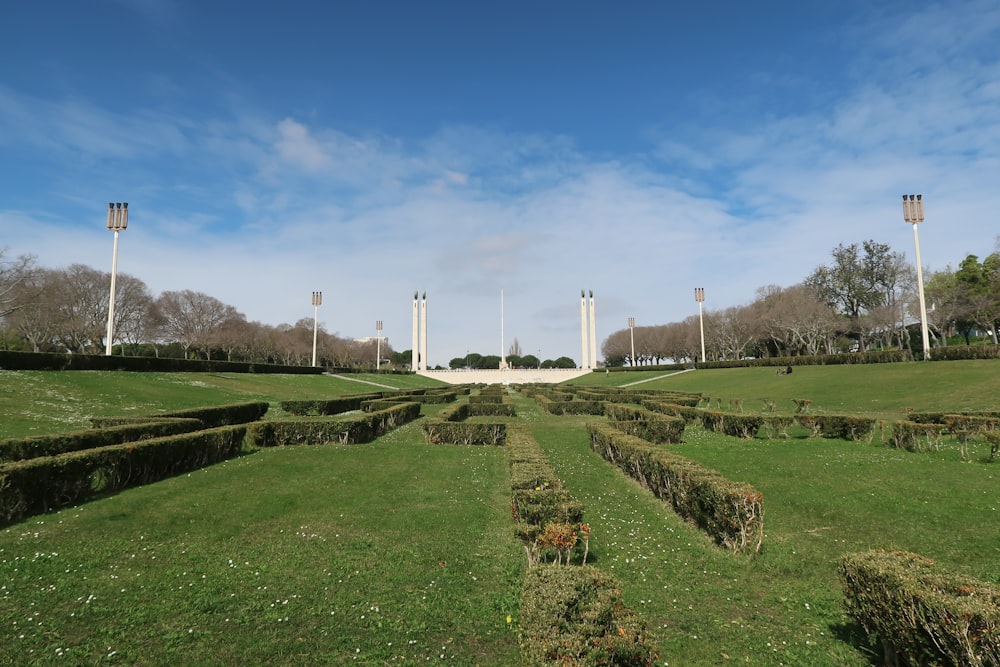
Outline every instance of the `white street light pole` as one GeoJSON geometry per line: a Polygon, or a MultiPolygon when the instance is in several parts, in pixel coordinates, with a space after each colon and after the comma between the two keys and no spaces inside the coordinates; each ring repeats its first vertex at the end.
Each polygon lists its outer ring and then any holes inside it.
{"type": "Polygon", "coordinates": [[[922,266],[917,225],[924,220],[924,209],[921,194],[911,195],[903,195],[903,210],[905,222],[912,224],[913,228],[915,247],[915,255],[921,323],[921,330],[924,360],[930,360],[930,351],[927,319],[922,272],[922,266]]]}
{"type": "Polygon", "coordinates": [[[111,356],[114,333],[114,316],[116,289],[116,281],[118,250],[119,232],[127,229],[128,219],[128,202],[124,203],[109,203],[107,222],[107,229],[114,231],[114,238],[113,261],[111,276],[108,318],[106,336],[106,345],[105,356],[111,356]]]}
{"type": "Polygon", "coordinates": [[[318,308],[322,303],[322,291],[314,291],[312,294],[312,304],[314,307],[314,329],[312,355],[312,365],[314,368],[317,364],[317,343],[318,321],[318,308]]]}
{"type": "Polygon", "coordinates": [[[705,298],[705,293],[704,288],[695,288],[695,299],[698,304],[699,310],[700,337],[701,343],[701,360],[703,364],[706,360],[703,318],[702,304],[705,298]]]}
{"type": "Polygon", "coordinates": [[[628,324],[630,331],[631,352],[630,361],[630,365],[634,367],[635,365],[634,333],[635,320],[634,317],[628,317],[628,324]]]}
{"type": "Polygon", "coordinates": [[[376,324],[377,354],[376,355],[376,365],[375,369],[377,373],[380,369],[380,360],[381,351],[380,353],[381,343],[381,333],[383,326],[383,322],[377,319],[376,324]]]}

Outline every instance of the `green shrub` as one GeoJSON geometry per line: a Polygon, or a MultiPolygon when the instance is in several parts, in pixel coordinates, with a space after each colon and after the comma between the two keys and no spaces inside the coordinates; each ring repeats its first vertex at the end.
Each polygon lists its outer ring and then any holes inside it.
{"type": "Polygon", "coordinates": [[[589,566],[568,568],[549,565],[530,568],[526,574],[521,595],[520,639],[523,665],[554,666],[571,665],[585,667],[652,667],[657,657],[647,629],[635,613],[625,606],[618,581],[611,575],[589,566]]]}
{"type": "Polygon", "coordinates": [[[886,665],[939,665],[1000,667],[1000,589],[985,583],[941,572],[932,560],[911,553],[876,551],[844,555],[840,568],[848,611],[874,640],[882,644],[886,665]]]}
{"type": "Polygon", "coordinates": [[[513,417],[516,415],[513,403],[469,403],[469,416],[498,416],[513,417]]]}
{"type": "Polygon", "coordinates": [[[200,408],[195,408],[177,411],[161,413],[149,416],[153,418],[162,417],[191,418],[200,420],[208,429],[226,425],[251,423],[260,419],[265,415],[269,408],[269,403],[262,401],[250,402],[200,408]]]}
{"type": "Polygon", "coordinates": [[[939,347],[935,347],[930,350],[931,361],[943,361],[973,359],[973,360],[984,359],[996,359],[1000,358],[1000,346],[994,345],[979,345],[971,346],[957,345],[959,346],[939,347]]]}
{"type": "Polygon", "coordinates": [[[891,435],[888,442],[893,448],[905,449],[914,452],[921,452],[939,448],[942,432],[946,429],[946,425],[931,423],[918,424],[910,421],[903,420],[892,423],[891,435]]]}
{"type": "Polygon", "coordinates": [[[27,438],[0,440],[0,462],[6,462],[29,459],[41,456],[53,456],[64,453],[109,446],[136,441],[190,432],[203,428],[203,423],[196,419],[170,418],[154,419],[142,418],[122,424],[51,435],[32,436],[27,438]]]}
{"type": "Polygon", "coordinates": [[[432,444],[481,445],[503,446],[506,439],[506,425],[501,423],[474,423],[430,420],[423,422],[422,427],[427,441],[432,444]]]}
{"type": "Polygon", "coordinates": [[[762,494],[748,484],[731,482],[716,472],[666,449],[655,447],[638,438],[621,433],[608,424],[588,424],[592,449],[605,459],[614,463],[652,492],[654,496],[669,503],[682,518],[690,521],[706,532],[719,544],[735,552],[759,551],[763,537],[763,517],[762,494]]]}
{"type": "Polygon", "coordinates": [[[36,514],[75,504],[95,495],[149,483],[194,470],[237,456],[241,451],[247,429],[246,425],[235,425],[50,456],[33,458],[0,466],[0,522],[9,523],[36,514]]]}
{"type": "Polygon", "coordinates": [[[299,416],[314,415],[333,415],[351,411],[361,410],[363,402],[381,399],[384,395],[380,392],[346,396],[331,399],[303,400],[293,400],[281,401],[279,405],[281,409],[290,414],[299,416]]]}
{"type": "Polygon", "coordinates": [[[794,420],[805,428],[811,430],[814,434],[830,439],[839,439],[853,441],[870,440],[877,422],[874,418],[831,415],[797,415],[794,420]]]}
{"type": "Polygon", "coordinates": [[[680,443],[685,426],[685,422],[683,418],[659,415],[643,408],[621,403],[605,403],[605,413],[612,425],[623,432],[639,437],[651,443],[680,443]]]}
{"type": "Polygon", "coordinates": [[[749,439],[755,438],[764,422],[764,417],[757,415],[740,415],[706,410],[702,410],[700,414],[703,427],[707,430],[718,432],[734,437],[749,439]]]}
{"type": "Polygon", "coordinates": [[[250,425],[248,431],[248,445],[255,447],[264,447],[325,444],[329,443],[352,444],[369,442],[419,416],[421,408],[419,403],[398,403],[383,410],[341,418],[320,417],[262,421],[250,425]]]}

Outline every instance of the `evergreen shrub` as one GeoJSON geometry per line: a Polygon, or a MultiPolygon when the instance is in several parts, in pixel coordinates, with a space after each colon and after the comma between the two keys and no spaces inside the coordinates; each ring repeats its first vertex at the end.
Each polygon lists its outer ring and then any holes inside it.
{"type": "Polygon", "coordinates": [[[912,553],[877,550],[844,555],[841,562],[840,574],[845,593],[848,612],[882,648],[886,665],[943,665],[987,667],[1000,667],[1000,590],[996,586],[939,570],[934,561],[912,553]]]}

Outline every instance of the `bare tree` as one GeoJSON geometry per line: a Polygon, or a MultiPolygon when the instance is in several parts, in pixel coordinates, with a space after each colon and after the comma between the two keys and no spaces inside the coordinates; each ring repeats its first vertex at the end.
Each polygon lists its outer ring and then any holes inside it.
{"type": "Polygon", "coordinates": [[[189,290],[163,292],[156,301],[157,309],[162,318],[161,335],[183,345],[186,358],[193,350],[201,350],[210,360],[212,346],[217,340],[217,332],[229,320],[243,317],[236,309],[206,294],[189,290]]]}
{"type": "Polygon", "coordinates": [[[24,283],[32,278],[36,271],[35,258],[29,255],[22,255],[14,259],[7,259],[8,248],[0,248],[0,319],[22,307],[30,301],[31,292],[24,289],[24,283]]]}

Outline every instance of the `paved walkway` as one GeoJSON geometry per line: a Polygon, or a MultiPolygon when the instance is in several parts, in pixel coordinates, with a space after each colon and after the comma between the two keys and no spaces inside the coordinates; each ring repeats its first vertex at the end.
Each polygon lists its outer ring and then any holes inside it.
{"type": "Polygon", "coordinates": [[[328,376],[340,379],[374,386],[391,390],[398,390],[401,388],[370,381],[339,374],[327,373],[328,376]]]}
{"type": "Polygon", "coordinates": [[[695,369],[686,369],[678,371],[640,380],[622,385],[620,386],[624,387],[629,387],[641,384],[684,373],[691,371],[695,369]]]}

